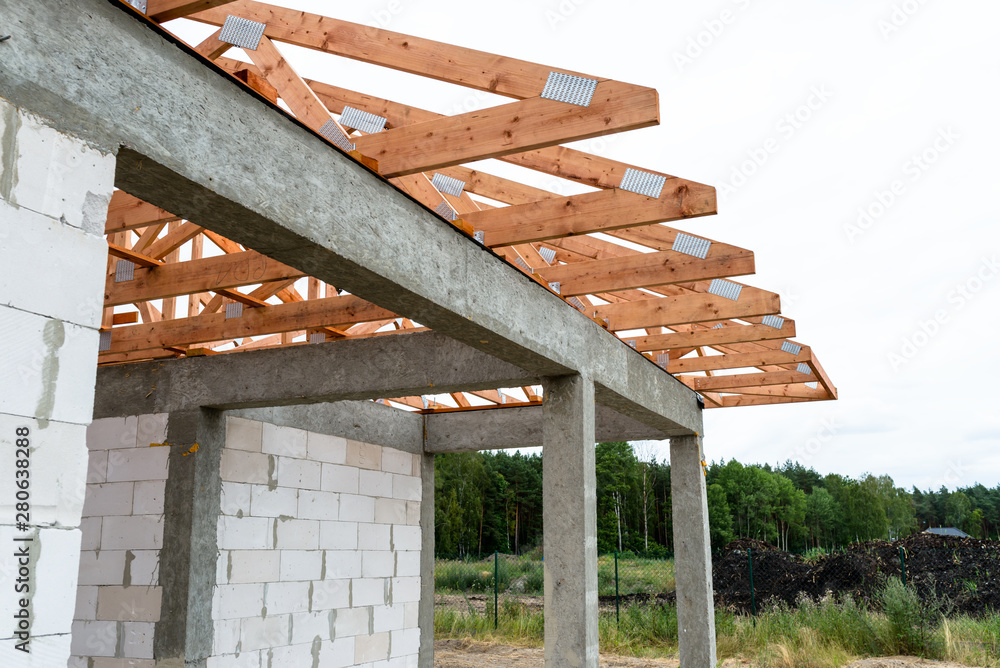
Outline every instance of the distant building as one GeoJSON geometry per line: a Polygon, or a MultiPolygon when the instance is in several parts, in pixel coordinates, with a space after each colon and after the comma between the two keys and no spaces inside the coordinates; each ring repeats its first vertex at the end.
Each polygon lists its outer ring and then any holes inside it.
{"type": "Polygon", "coordinates": [[[935,528],[928,528],[922,533],[927,533],[946,536],[963,537],[961,538],[970,537],[970,535],[954,527],[939,527],[935,528]]]}

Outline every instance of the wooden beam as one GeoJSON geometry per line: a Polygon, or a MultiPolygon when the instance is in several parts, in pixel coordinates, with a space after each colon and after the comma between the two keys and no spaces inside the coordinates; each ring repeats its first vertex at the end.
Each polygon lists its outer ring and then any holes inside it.
{"type": "MultiPolygon", "coordinates": [[[[210,291],[214,292],[240,286],[303,277],[304,273],[275,261],[254,251],[244,251],[237,253],[193,260],[174,264],[157,265],[153,269],[136,268],[133,280],[116,283],[112,276],[106,285],[105,304],[111,306],[210,291]]],[[[239,298],[228,294],[233,299],[239,298]]]]}
{"type": "Polygon", "coordinates": [[[244,310],[241,317],[226,318],[224,313],[207,313],[191,318],[183,318],[123,328],[114,329],[108,354],[160,348],[286,332],[329,326],[337,327],[351,323],[395,317],[392,313],[354,296],[342,296],[283,304],[244,310]]]}
{"type": "Polygon", "coordinates": [[[675,376],[695,391],[728,391],[761,386],[801,383],[815,381],[815,377],[811,374],[805,374],[794,371],[783,371],[779,372],[771,372],[727,375],[710,377],[690,376],[675,376]]]}
{"type": "Polygon", "coordinates": [[[526,185],[477,170],[462,166],[454,166],[438,170],[443,174],[465,182],[466,191],[504,203],[517,205],[530,203],[542,200],[558,198],[557,194],[541,189],[526,185]]]}
{"type": "Polygon", "coordinates": [[[749,274],[754,273],[754,257],[752,252],[744,250],[737,254],[717,256],[701,259],[673,251],[664,251],[646,254],[640,253],[622,257],[538,268],[537,272],[548,282],[560,282],[560,295],[567,296],[605,292],[749,274]]]}
{"type": "Polygon", "coordinates": [[[366,135],[355,140],[359,151],[378,160],[380,173],[390,177],[437,169],[466,162],[498,157],[572,141],[656,125],[659,121],[656,90],[613,81],[602,81],[597,85],[591,104],[587,107],[536,97],[490,108],[366,135]]]}
{"type": "Polygon", "coordinates": [[[772,339],[783,339],[795,337],[795,321],[786,319],[781,330],[760,324],[752,325],[727,324],[721,328],[700,328],[690,331],[656,334],[636,339],[637,349],[642,352],[719,345],[723,344],[758,341],[772,339]]]}
{"type": "Polygon", "coordinates": [[[745,286],[738,301],[705,293],[626,302],[595,307],[596,317],[609,319],[609,329],[616,331],[649,327],[674,325],[780,313],[779,298],[777,294],[745,286]]]}
{"type": "MultiPolygon", "coordinates": [[[[142,267],[158,267],[163,264],[160,260],[141,253],[136,252],[113,243],[108,242],[109,255],[130,261],[135,264],[142,267]]],[[[108,277],[113,281],[113,274],[108,277]]]]}
{"type": "Polygon", "coordinates": [[[158,223],[166,223],[180,220],[180,218],[164,210],[147,203],[123,191],[119,190],[113,193],[109,206],[107,220],[105,226],[105,234],[128,231],[158,223]]]}
{"type": "Polygon", "coordinates": [[[148,0],[146,14],[156,22],[163,22],[187,16],[194,13],[232,3],[234,0],[148,0]]]}
{"type": "Polygon", "coordinates": [[[184,222],[171,231],[165,236],[152,243],[146,250],[146,254],[152,258],[157,259],[161,259],[169,254],[197,235],[203,232],[205,229],[190,222],[184,222]]]}
{"type": "Polygon", "coordinates": [[[810,348],[803,347],[800,353],[796,355],[779,350],[753,353],[741,353],[706,356],[673,360],[668,364],[667,371],[672,374],[697,372],[701,371],[706,372],[719,370],[758,367],[764,365],[770,365],[793,364],[810,361],[812,357],[810,348]]]}
{"type": "Polygon", "coordinates": [[[744,406],[767,405],[795,403],[811,401],[810,399],[783,397],[762,397],[739,395],[721,397],[722,405],[710,405],[706,404],[706,408],[724,408],[744,406]]]}
{"type": "Polygon", "coordinates": [[[822,387],[812,388],[803,383],[796,383],[792,384],[784,384],[755,387],[746,387],[732,390],[741,394],[760,396],[801,398],[813,401],[831,399],[830,395],[822,387]]]}
{"type": "Polygon", "coordinates": [[[214,61],[218,59],[230,49],[234,47],[226,42],[222,42],[219,38],[221,34],[221,28],[200,42],[194,49],[198,53],[208,59],[214,61]]]}

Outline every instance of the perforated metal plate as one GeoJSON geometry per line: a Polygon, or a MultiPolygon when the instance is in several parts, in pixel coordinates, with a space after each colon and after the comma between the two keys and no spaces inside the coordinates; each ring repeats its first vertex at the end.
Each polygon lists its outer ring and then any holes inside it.
{"type": "Polygon", "coordinates": [[[725,326],[724,324],[720,323],[719,323],[712,327],[714,329],[724,328],[725,326]]]}
{"type": "Polygon", "coordinates": [[[743,286],[723,279],[713,279],[708,290],[709,293],[718,296],[735,301],[739,299],[743,286]]]}
{"type": "Polygon", "coordinates": [[[482,244],[484,243],[484,231],[474,231],[473,236],[474,240],[482,244]]]}
{"type": "Polygon", "coordinates": [[[583,303],[579,299],[575,297],[569,297],[567,300],[569,303],[582,312],[585,312],[585,307],[583,303]]]}
{"type": "Polygon", "coordinates": [[[134,8],[146,14],[147,8],[147,0],[128,0],[129,4],[134,8]]]}
{"type": "Polygon", "coordinates": [[[526,271],[530,273],[532,271],[530,267],[523,259],[519,257],[515,257],[515,263],[520,267],[526,271]]]}
{"type": "Polygon", "coordinates": [[[432,178],[432,184],[439,192],[451,195],[456,197],[460,197],[465,189],[466,183],[458,179],[450,177],[439,173],[435,173],[432,178]]]}
{"type": "Polygon", "coordinates": [[[702,259],[705,259],[709,251],[711,245],[711,241],[699,238],[683,233],[678,233],[672,245],[672,250],[678,252],[702,259]]]}
{"type": "Polygon", "coordinates": [[[590,105],[598,80],[557,72],[551,72],[541,95],[542,99],[550,99],[586,107],[590,105]]]}
{"type": "Polygon", "coordinates": [[[242,317],[244,306],[241,302],[231,302],[226,305],[225,318],[229,319],[242,317]]]}
{"type": "Polygon", "coordinates": [[[346,152],[355,150],[355,144],[349,141],[347,136],[336,122],[331,119],[326,122],[319,130],[319,134],[333,143],[346,152]]]}
{"type": "Polygon", "coordinates": [[[435,209],[435,213],[449,221],[453,221],[458,218],[458,214],[446,201],[442,201],[435,209]]]}
{"type": "Polygon", "coordinates": [[[340,121],[341,125],[369,134],[377,133],[383,131],[387,122],[387,118],[375,115],[349,106],[345,106],[341,114],[340,121]]]}
{"type": "Polygon", "coordinates": [[[552,290],[558,294],[561,294],[561,283],[559,282],[551,282],[547,284],[550,288],[552,290]]]}
{"type": "Polygon", "coordinates": [[[657,356],[657,364],[661,366],[666,369],[666,368],[670,361],[668,353],[659,353],[657,356]]]}
{"type": "Polygon", "coordinates": [[[555,259],[556,255],[556,251],[552,249],[543,247],[539,249],[539,255],[550,265],[555,259]]]}
{"type": "Polygon", "coordinates": [[[812,370],[808,365],[804,363],[799,363],[796,370],[800,373],[812,375],[812,370]]]}
{"type": "Polygon", "coordinates": [[[626,340],[627,345],[634,349],[636,348],[636,340],[632,339],[628,340],[626,340]]]}
{"type": "Polygon", "coordinates": [[[245,49],[256,50],[266,28],[266,24],[239,17],[228,15],[219,36],[219,40],[245,49]]]}
{"type": "Polygon", "coordinates": [[[658,198],[661,193],[667,177],[631,168],[627,168],[624,176],[619,187],[620,189],[651,197],[658,198]]]}
{"type": "Polygon", "coordinates": [[[801,346],[792,343],[784,340],[780,349],[785,352],[790,353],[794,355],[798,355],[801,351],[801,346]]]}
{"type": "Polygon", "coordinates": [[[783,327],[784,321],[782,317],[773,315],[769,315],[762,318],[762,324],[763,324],[776,329],[780,329],[783,327]]]}
{"type": "Polygon", "coordinates": [[[133,262],[126,260],[119,260],[116,265],[115,278],[115,283],[130,281],[134,279],[134,271],[135,265],[133,262]]]}
{"type": "Polygon", "coordinates": [[[102,331],[99,335],[99,352],[109,351],[111,347],[112,331],[102,331]]]}
{"type": "Polygon", "coordinates": [[[324,343],[326,340],[326,334],[319,332],[315,332],[310,335],[309,339],[310,343],[324,343]]]}

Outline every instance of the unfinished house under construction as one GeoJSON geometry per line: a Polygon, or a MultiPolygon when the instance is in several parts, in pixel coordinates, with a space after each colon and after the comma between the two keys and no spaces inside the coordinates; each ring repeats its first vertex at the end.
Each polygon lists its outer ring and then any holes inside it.
{"type": "Polygon", "coordinates": [[[0,0],[0,335],[3,345],[0,436],[2,445],[0,665],[44,667],[431,667],[433,662],[434,456],[438,453],[543,446],[546,666],[598,666],[594,443],[603,440],[670,439],[681,664],[689,667],[715,666],[711,572],[701,434],[705,409],[836,399],[836,390],[771,293],[729,279],[754,273],[753,252],[675,228],[683,219],[716,214],[715,188],[661,172],[560,146],[566,142],[658,124],[658,94],[650,88],[499,56],[246,0],[76,0],[71,3],[0,0]],[[298,76],[275,44],[294,45],[512,98],[505,104],[450,117],[298,76]],[[588,192],[567,197],[462,165],[493,158],[583,185],[588,192]],[[159,24],[181,16],[218,27],[208,40],[188,45],[159,24]],[[24,571],[30,586],[23,595],[7,585],[24,571]],[[6,556],[11,545],[25,546],[24,561],[6,556]]]}

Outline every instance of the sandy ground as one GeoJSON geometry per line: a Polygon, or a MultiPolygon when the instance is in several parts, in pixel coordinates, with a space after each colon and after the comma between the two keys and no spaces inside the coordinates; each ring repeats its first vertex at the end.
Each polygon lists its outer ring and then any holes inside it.
{"type": "MultiPolygon", "coordinates": [[[[544,664],[543,650],[482,643],[467,639],[450,639],[435,641],[435,668],[542,668],[544,664]]],[[[850,664],[847,668],[967,668],[958,664],[938,662],[911,657],[890,657],[886,658],[867,659],[850,664]]],[[[601,668],[679,668],[679,662],[675,659],[642,659],[602,655],[600,661],[601,668]]],[[[722,668],[740,668],[752,666],[746,662],[731,659],[721,663],[722,668]]]]}

